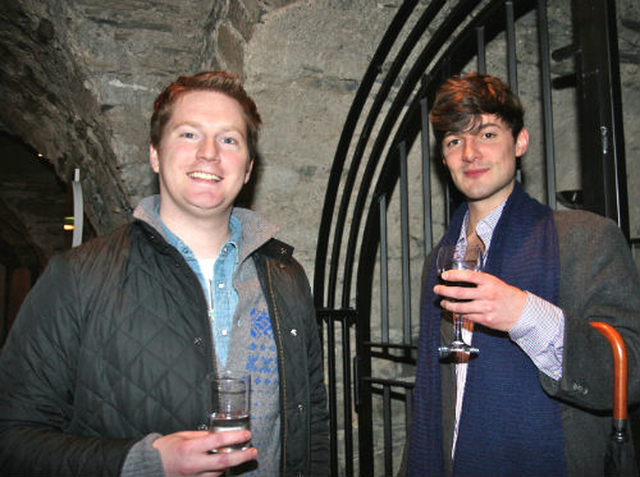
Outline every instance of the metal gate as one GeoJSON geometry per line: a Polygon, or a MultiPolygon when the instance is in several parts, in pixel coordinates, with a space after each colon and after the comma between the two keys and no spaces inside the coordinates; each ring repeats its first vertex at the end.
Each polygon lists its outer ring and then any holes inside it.
{"type": "Polygon", "coordinates": [[[492,0],[429,1],[405,0],[386,31],[358,89],[338,143],[328,185],[318,239],[314,281],[314,296],[325,348],[325,362],[329,383],[332,476],[393,475],[400,459],[411,411],[422,262],[446,227],[449,214],[457,202],[434,158],[427,114],[437,86],[449,75],[473,70],[503,76],[520,95],[527,111],[526,125],[540,141],[518,169],[519,178],[529,193],[551,207],[584,208],[614,218],[629,239],[629,222],[616,25],[615,2],[604,0],[576,1],[492,0]],[[571,170],[580,186],[558,191],[557,170],[571,170]],[[566,28],[549,29],[549,8],[554,10],[554,19],[565,18],[566,28]],[[575,143],[563,144],[568,131],[575,131],[575,143]],[[560,133],[564,139],[560,148],[553,140],[560,133]],[[578,106],[567,111],[566,104],[574,101],[578,106]]]}

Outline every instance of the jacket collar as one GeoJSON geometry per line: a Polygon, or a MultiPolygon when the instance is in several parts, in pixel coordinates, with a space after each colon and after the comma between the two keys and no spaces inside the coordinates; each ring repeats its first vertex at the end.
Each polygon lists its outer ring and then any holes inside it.
{"type": "MultiPolygon", "coordinates": [[[[232,216],[239,220],[241,227],[241,244],[238,256],[239,263],[243,261],[259,248],[274,238],[279,229],[277,226],[271,223],[259,214],[248,209],[237,207],[233,207],[232,216]]],[[[160,202],[160,195],[157,194],[143,198],[132,214],[134,218],[146,223],[154,229],[169,243],[168,237],[158,213],[160,202]]],[[[292,249],[287,246],[289,255],[292,249]]],[[[282,246],[285,245],[281,242],[277,242],[282,246]]]]}

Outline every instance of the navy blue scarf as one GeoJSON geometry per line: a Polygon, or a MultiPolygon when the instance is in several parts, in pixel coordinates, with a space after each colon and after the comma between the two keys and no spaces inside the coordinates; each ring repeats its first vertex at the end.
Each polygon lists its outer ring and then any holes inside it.
{"type": "MultiPolygon", "coordinates": [[[[539,382],[537,369],[524,352],[503,333],[476,326],[472,343],[480,349],[480,356],[469,363],[466,386],[453,470],[455,476],[561,476],[566,474],[566,467],[559,404],[544,393],[539,382]]],[[[552,211],[527,195],[517,182],[494,232],[485,268],[486,272],[499,277],[506,282],[557,304],[559,291],[559,258],[558,243],[552,211]]],[[[409,450],[408,477],[442,476],[444,472],[443,451],[441,380],[438,347],[440,343],[441,310],[431,290],[438,279],[433,262],[424,285],[414,403],[414,412],[409,450]]],[[[467,208],[464,203],[455,213],[447,232],[438,246],[456,244],[467,208]]]]}

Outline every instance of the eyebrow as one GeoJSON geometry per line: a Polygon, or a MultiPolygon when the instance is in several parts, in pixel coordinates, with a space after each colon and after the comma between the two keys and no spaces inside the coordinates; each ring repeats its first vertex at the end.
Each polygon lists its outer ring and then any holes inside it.
{"type": "Polygon", "coordinates": [[[483,123],[477,126],[472,129],[460,131],[450,131],[446,133],[443,137],[445,138],[456,135],[467,134],[476,134],[487,128],[492,127],[496,127],[502,130],[506,129],[498,123],[494,122],[489,122],[487,123],[483,123]]]}
{"type": "MultiPolygon", "coordinates": [[[[176,130],[182,127],[191,127],[197,129],[201,127],[200,123],[196,121],[186,120],[179,123],[177,123],[173,126],[172,130],[176,130]]],[[[225,133],[236,132],[245,138],[247,132],[243,132],[239,127],[229,124],[221,128],[220,132],[225,133]]]]}
{"type": "Polygon", "coordinates": [[[194,122],[190,121],[181,121],[183,122],[175,123],[172,127],[173,131],[182,127],[191,127],[196,128],[197,126],[198,125],[194,122]]]}

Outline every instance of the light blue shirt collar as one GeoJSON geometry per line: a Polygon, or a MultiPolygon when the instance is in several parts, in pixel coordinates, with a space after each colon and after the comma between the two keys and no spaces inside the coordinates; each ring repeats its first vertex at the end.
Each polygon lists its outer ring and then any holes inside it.
{"type": "Polygon", "coordinates": [[[223,246],[214,264],[212,283],[207,283],[201,270],[200,265],[192,250],[175,234],[163,223],[159,216],[159,204],[154,210],[163,229],[168,243],[177,249],[197,276],[200,283],[209,308],[209,317],[212,323],[212,332],[216,355],[223,367],[227,359],[233,319],[238,303],[238,295],[233,285],[233,277],[239,263],[240,249],[242,242],[242,226],[240,220],[232,215],[229,222],[230,238],[223,246]]]}

